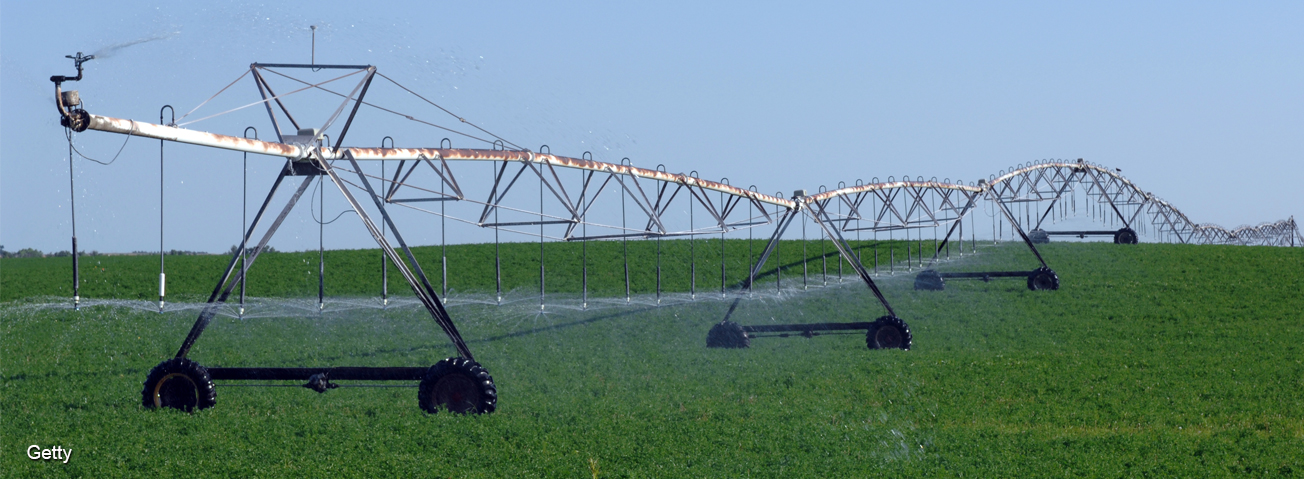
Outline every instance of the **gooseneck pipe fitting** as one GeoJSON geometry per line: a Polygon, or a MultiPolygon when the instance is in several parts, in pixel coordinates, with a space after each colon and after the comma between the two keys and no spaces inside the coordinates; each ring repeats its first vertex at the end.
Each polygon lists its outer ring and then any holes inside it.
{"type": "Polygon", "coordinates": [[[69,110],[69,105],[65,104],[63,92],[61,88],[63,81],[80,81],[83,77],[83,63],[94,59],[94,55],[83,56],[80,51],[75,55],[66,55],[67,58],[74,60],[77,75],[73,77],[58,75],[53,76],[49,79],[55,84],[55,96],[56,104],[61,116],[61,124],[78,132],[85,131],[89,125],[90,121],[89,114],[82,109],[69,110]]]}

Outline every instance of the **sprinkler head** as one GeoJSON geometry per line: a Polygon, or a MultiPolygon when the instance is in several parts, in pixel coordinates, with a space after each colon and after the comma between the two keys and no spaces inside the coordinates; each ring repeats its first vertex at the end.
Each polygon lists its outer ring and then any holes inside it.
{"type": "Polygon", "coordinates": [[[81,71],[82,66],[81,66],[84,62],[89,61],[96,57],[93,55],[83,55],[82,52],[77,52],[75,56],[73,55],[67,55],[64,57],[74,60],[76,68],[81,71]]]}
{"type": "Polygon", "coordinates": [[[89,55],[83,56],[82,52],[77,52],[77,55],[66,55],[66,58],[73,59],[78,73],[76,77],[70,77],[59,75],[53,76],[50,78],[53,83],[60,84],[65,81],[81,81],[83,68],[82,64],[95,58],[94,55],[89,55]]]}

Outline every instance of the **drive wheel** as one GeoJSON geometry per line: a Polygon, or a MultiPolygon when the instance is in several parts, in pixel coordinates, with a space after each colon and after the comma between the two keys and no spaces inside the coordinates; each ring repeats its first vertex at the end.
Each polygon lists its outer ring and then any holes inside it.
{"type": "Polygon", "coordinates": [[[1135,231],[1130,228],[1125,227],[1117,231],[1114,236],[1114,244],[1138,244],[1138,237],[1135,231]]]}
{"type": "Polygon", "coordinates": [[[706,341],[708,348],[748,348],[750,345],[750,339],[747,334],[739,324],[729,321],[724,321],[715,325],[709,330],[706,341]]]}
{"type": "Polygon", "coordinates": [[[461,414],[471,413],[480,414],[493,412],[496,408],[497,392],[492,378],[480,364],[474,361],[459,357],[442,360],[430,368],[419,386],[418,396],[419,406],[428,413],[435,413],[442,409],[461,414]]]}
{"type": "Polygon", "coordinates": [[[921,272],[917,274],[914,285],[914,290],[940,291],[944,289],[944,280],[937,271],[929,269],[921,272]]]}
{"type": "Polygon", "coordinates": [[[1027,283],[1028,288],[1033,291],[1044,290],[1057,290],[1059,287],[1059,279],[1054,271],[1045,267],[1036,269],[1028,278],[1027,283]]]}
{"type": "Polygon", "coordinates": [[[1034,229],[1029,232],[1028,236],[1030,241],[1035,244],[1045,244],[1050,242],[1050,237],[1048,233],[1044,230],[1040,229],[1034,229]]]}
{"type": "Polygon", "coordinates": [[[889,315],[878,318],[869,328],[866,335],[866,344],[869,349],[896,349],[909,350],[912,345],[912,335],[907,324],[902,319],[889,315]]]}
{"type": "Polygon", "coordinates": [[[215,386],[206,368],[187,358],[172,358],[161,363],[151,370],[143,384],[142,397],[143,406],[150,409],[165,407],[191,412],[197,409],[205,409],[215,405],[215,386]]]}

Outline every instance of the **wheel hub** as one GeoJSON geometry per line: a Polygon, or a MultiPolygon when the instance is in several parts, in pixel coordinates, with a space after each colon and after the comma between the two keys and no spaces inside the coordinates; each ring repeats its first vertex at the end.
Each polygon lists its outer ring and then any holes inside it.
{"type": "Polygon", "coordinates": [[[180,373],[171,373],[160,380],[154,390],[154,401],[156,407],[168,407],[190,411],[198,404],[198,385],[189,377],[180,373]]]}
{"type": "Polygon", "coordinates": [[[437,406],[441,405],[453,412],[460,413],[466,413],[474,410],[480,399],[480,394],[474,380],[459,374],[451,374],[436,381],[433,398],[437,406]]]}
{"type": "Polygon", "coordinates": [[[881,347],[886,348],[900,348],[902,341],[902,337],[900,331],[893,327],[882,327],[876,333],[875,338],[881,347]]]}

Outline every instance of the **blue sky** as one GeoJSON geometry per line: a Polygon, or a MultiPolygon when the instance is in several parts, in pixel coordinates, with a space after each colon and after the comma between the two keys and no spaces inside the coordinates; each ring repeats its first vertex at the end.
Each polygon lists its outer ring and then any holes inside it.
{"type": "MultiPolygon", "coordinates": [[[[973,180],[1027,161],[1080,158],[1118,168],[1139,186],[1174,204],[1195,221],[1232,226],[1278,220],[1304,212],[1302,137],[1304,107],[1304,4],[1283,2],[1232,3],[1176,2],[889,2],[783,3],[729,2],[581,3],[315,2],[304,4],[241,2],[62,2],[55,5],[6,1],[0,7],[0,238],[6,249],[67,250],[70,233],[67,143],[54,108],[49,75],[74,73],[66,54],[101,52],[76,87],[93,113],[157,123],[162,104],[186,112],[236,78],[253,62],[308,62],[310,25],[317,25],[317,62],[369,64],[471,120],[530,149],[547,143],[555,153],[578,157],[585,150],[607,162],[629,157],[639,166],[666,165],[667,169],[778,191],[904,175],[973,180]],[[153,40],[116,50],[110,47],[145,39],[153,40]]],[[[158,248],[158,142],[87,131],[73,139],[86,155],[106,160],[123,148],[112,166],[75,159],[78,237],[83,249],[120,252],[158,248]]],[[[169,145],[164,188],[168,249],[223,251],[237,241],[240,224],[240,154],[169,145]]],[[[316,248],[318,228],[302,207],[272,244],[287,250],[316,248]]],[[[266,119],[252,112],[192,126],[234,136],[249,124],[270,132],[266,119]]],[[[257,202],[280,163],[274,159],[250,158],[250,199],[257,202]]],[[[367,247],[355,222],[327,227],[337,230],[326,247],[367,247]]],[[[392,126],[378,119],[346,143],[371,147],[392,126]]],[[[402,146],[435,146],[442,135],[396,137],[402,146]]],[[[232,89],[245,99],[257,94],[247,79],[232,89]]],[[[429,230],[419,230],[416,242],[438,240],[429,230]]]]}

